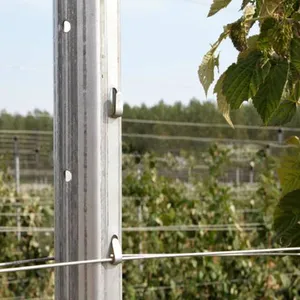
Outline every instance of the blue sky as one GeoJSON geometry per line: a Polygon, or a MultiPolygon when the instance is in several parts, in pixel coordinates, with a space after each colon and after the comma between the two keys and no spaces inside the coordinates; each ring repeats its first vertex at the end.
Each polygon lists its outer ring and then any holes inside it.
{"type": "MultiPolygon", "coordinates": [[[[239,8],[241,0],[233,0],[229,8],[212,18],[205,18],[212,0],[121,0],[122,44],[122,91],[126,102],[137,105],[144,103],[151,106],[161,99],[168,103],[179,101],[186,103],[193,97],[205,100],[204,92],[198,81],[197,72],[198,67],[204,53],[209,49],[209,45],[215,41],[222,29],[223,25],[234,20],[240,15],[239,8]]],[[[0,16],[0,36],[1,40],[0,71],[0,109],[5,109],[10,112],[25,113],[36,108],[53,112],[52,47],[52,0],[0,0],[1,5],[0,16]]],[[[228,40],[221,48],[221,71],[234,61],[237,53],[228,40]]],[[[213,99],[213,94],[209,93],[208,98],[213,99]]]]}

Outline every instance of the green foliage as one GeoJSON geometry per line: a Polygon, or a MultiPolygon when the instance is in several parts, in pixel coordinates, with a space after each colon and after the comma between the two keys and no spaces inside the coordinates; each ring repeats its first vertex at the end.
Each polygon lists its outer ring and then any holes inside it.
{"type": "Polygon", "coordinates": [[[230,0],[214,0],[210,8],[210,10],[208,16],[211,16],[215,14],[222,9],[228,6],[228,4],[232,1],[230,0]]]}
{"type": "MultiPolygon", "coordinates": [[[[166,253],[242,249],[272,247],[278,245],[273,242],[275,235],[270,225],[279,195],[279,188],[274,176],[276,162],[262,150],[254,158],[258,170],[262,170],[258,177],[259,183],[256,191],[252,192],[246,190],[246,194],[242,195],[228,185],[223,185],[220,179],[230,163],[230,152],[227,148],[213,144],[203,158],[209,172],[201,182],[193,171],[197,158],[188,156],[178,157],[168,154],[163,160],[149,154],[141,156],[123,155],[123,227],[189,225],[199,226],[199,230],[191,231],[123,232],[122,248],[125,253],[166,253]],[[200,225],[233,224],[227,231],[211,230],[200,225]],[[248,231],[243,228],[243,223],[265,223],[264,227],[248,231]],[[183,167],[189,169],[189,180],[179,178],[183,167]],[[254,209],[260,212],[256,214],[241,212],[240,209],[254,209]]],[[[124,299],[166,299],[170,300],[181,299],[291,299],[298,297],[298,264],[288,257],[272,258],[259,257],[251,258],[229,258],[202,258],[153,260],[141,262],[130,262],[123,264],[123,283],[124,299]]],[[[0,196],[6,199],[0,206],[0,213],[11,213],[15,211],[11,204],[21,203],[21,211],[24,216],[22,226],[53,226],[53,207],[46,209],[41,203],[41,196],[53,197],[52,192],[46,190],[39,193],[25,193],[16,198],[5,171],[0,186],[0,196]]],[[[48,298],[53,294],[53,270],[42,270],[26,273],[20,272],[1,277],[1,284],[0,297],[48,298]]],[[[52,255],[53,249],[53,237],[31,234],[24,234],[19,244],[14,233],[0,236],[1,261],[52,255]],[[16,255],[13,250],[19,247],[20,251],[16,255]]],[[[1,226],[15,226],[15,219],[7,217],[0,220],[1,226]]]]}
{"type": "MultiPolygon", "coordinates": [[[[289,65],[287,61],[280,61],[273,64],[267,76],[264,81],[259,87],[257,92],[253,98],[253,104],[257,110],[261,117],[264,123],[267,124],[274,113],[277,110],[283,95],[285,86],[286,86],[289,69],[289,65]]],[[[282,105],[281,110],[286,109],[286,107],[282,105]]]]}
{"type": "Polygon", "coordinates": [[[271,117],[270,124],[275,126],[276,125],[283,125],[290,122],[294,116],[296,112],[297,108],[296,103],[292,101],[287,100],[283,100],[278,107],[271,117]]]}
{"type": "Polygon", "coordinates": [[[225,119],[232,128],[233,126],[233,124],[230,117],[230,106],[227,102],[222,90],[223,83],[225,76],[225,74],[223,74],[219,79],[215,86],[214,91],[214,92],[217,96],[217,99],[218,107],[225,119]]]}
{"type": "MultiPolygon", "coordinates": [[[[299,3],[295,0],[284,1],[278,0],[254,0],[242,2],[243,16],[236,21],[225,26],[226,32],[224,39],[229,35],[235,48],[240,52],[237,62],[229,67],[225,72],[225,77],[217,83],[222,86],[222,101],[218,102],[221,111],[224,115],[226,120],[231,123],[228,117],[228,107],[232,110],[240,108],[241,104],[245,101],[253,100],[254,105],[264,124],[268,124],[272,116],[276,116],[276,123],[283,124],[291,121],[296,112],[295,106],[298,105],[299,93],[299,68],[300,54],[299,30],[300,26],[299,19],[299,3]],[[249,36],[250,28],[258,21],[260,30],[258,35],[249,36]],[[286,105],[286,100],[293,101],[295,105],[286,105]],[[224,100],[228,105],[225,111],[224,100]],[[277,112],[280,105],[280,113],[277,112]]],[[[218,10],[227,6],[226,1],[217,2],[219,4],[210,16],[218,12],[218,10]]],[[[203,80],[201,82],[207,92],[215,77],[209,77],[212,79],[203,84],[203,80]]],[[[212,58],[209,65],[210,73],[217,65],[212,58]]],[[[214,44],[208,54],[215,53],[220,43],[214,44]]],[[[219,85],[214,91],[219,99],[220,91],[219,85]]],[[[204,69],[205,60],[199,68],[204,69]]],[[[217,4],[213,2],[212,7],[217,4]]]]}
{"type": "Polygon", "coordinates": [[[203,61],[200,67],[199,68],[198,74],[201,82],[205,90],[206,95],[211,84],[213,83],[214,79],[214,68],[219,66],[219,57],[214,57],[214,51],[210,51],[204,56],[203,61]]]}
{"type": "MultiPolygon", "coordinates": [[[[219,108],[228,123],[233,126],[229,117],[229,109],[239,109],[243,102],[251,100],[264,124],[283,125],[292,121],[297,112],[300,95],[300,34],[299,1],[293,0],[257,0],[249,1],[245,0],[241,3],[245,14],[235,22],[226,26],[233,44],[239,53],[237,62],[231,65],[221,76],[214,90],[217,96],[219,108]],[[249,30],[255,22],[259,22],[259,34],[249,37],[249,30]]],[[[298,231],[299,219],[298,213],[299,208],[300,174],[300,150],[297,139],[293,138],[289,141],[298,147],[296,155],[285,157],[278,171],[283,193],[275,214],[275,228],[283,243],[299,246],[300,242],[298,231]]],[[[214,69],[213,60],[209,68],[214,69]]],[[[205,85],[206,92],[210,85],[205,85]]]]}
{"type": "Polygon", "coordinates": [[[299,203],[300,195],[300,189],[296,189],[291,192],[287,193],[280,201],[275,212],[275,216],[274,227],[276,231],[281,243],[293,247],[298,247],[300,244],[300,207],[299,203]]]}
{"type": "Polygon", "coordinates": [[[283,157],[282,159],[280,168],[278,170],[278,175],[281,183],[283,194],[285,194],[293,191],[297,189],[300,189],[300,158],[299,153],[294,154],[296,155],[291,155],[283,157]]]}
{"type": "MultiPolygon", "coordinates": [[[[158,170],[163,169],[178,173],[181,170],[176,158],[168,154],[164,162],[158,161],[155,156],[146,155],[138,159],[128,156],[124,156],[123,207],[123,227],[151,226],[221,224],[234,224],[234,229],[226,231],[212,231],[200,228],[195,232],[178,231],[168,232],[123,232],[123,248],[126,253],[166,253],[241,249],[261,247],[274,247],[278,245],[272,241],[275,235],[272,229],[273,213],[280,194],[278,185],[274,176],[276,161],[266,155],[261,153],[255,157],[255,162],[264,171],[260,174],[258,188],[255,193],[247,193],[246,199],[236,195],[233,189],[220,183],[220,178],[229,162],[229,151],[217,145],[213,145],[203,159],[209,169],[209,174],[201,183],[192,175],[188,184],[176,177],[160,176],[158,170]],[[241,225],[246,222],[266,222],[266,227],[259,231],[245,231],[241,225]],[[262,212],[257,215],[242,214],[237,210],[242,207],[259,208],[262,212]]],[[[123,289],[125,299],[289,299],[298,298],[297,279],[297,263],[288,258],[259,258],[202,258],[163,260],[154,260],[123,265],[124,284],[123,289]]],[[[195,162],[190,156],[189,161],[192,169],[195,162]]]]}
{"type": "MultiPolygon", "coordinates": [[[[52,235],[29,232],[22,232],[20,241],[18,240],[15,232],[9,232],[9,229],[17,227],[16,216],[20,216],[21,227],[50,227],[53,223],[53,207],[44,207],[40,205],[40,201],[41,195],[49,195],[51,198],[51,191],[41,191],[40,194],[35,192],[23,193],[17,196],[11,183],[11,178],[7,175],[7,171],[4,167],[0,172],[0,213],[1,211],[0,226],[8,231],[0,233],[0,253],[1,261],[4,262],[42,257],[53,256],[53,237],[52,235]]],[[[52,270],[38,270],[22,272],[2,274],[0,277],[0,298],[11,297],[24,297],[24,299],[33,298],[48,298],[53,295],[54,279],[52,270]]]]}
{"type": "Polygon", "coordinates": [[[223,83],[223,95],[225,95],[226,100],[232,109],[236,109],[239,108],[243,101],[247,100],[250,95],[256,94],[258,87],[257,82],[261,81],[265,78],[268,73],[269,69],[269,64],[267,63],[263,65],[262,56],[260,52],[254,51],[244,58],[241,58],[237,64],[233,64],[229,67],[225,73],[225,77],[223,83]],[[259,65],[259,69],[257,69],[257,65],[259,65]]]}

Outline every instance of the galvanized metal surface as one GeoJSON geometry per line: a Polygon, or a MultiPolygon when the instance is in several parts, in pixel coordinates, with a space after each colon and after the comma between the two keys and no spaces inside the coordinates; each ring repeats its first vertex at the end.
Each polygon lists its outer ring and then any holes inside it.
{"type": "MultiPolygon", "coordinates": [[[[111,238],[114,234],[121,238],[121,118],[111,118],[111,105],[108,94],[113,86],[119,91],[119,0],[54,0],[55,76],[55,121],[54,128],[55,140],[54,153],[55,162],[55,256],[57,262],[96,260],[108,255],[111,238]]],[[[83,300],[122,299],[121,281],[121,266],[97,264],[96,265],[71,265],[56,269],[56,299],[83,300]]]]}

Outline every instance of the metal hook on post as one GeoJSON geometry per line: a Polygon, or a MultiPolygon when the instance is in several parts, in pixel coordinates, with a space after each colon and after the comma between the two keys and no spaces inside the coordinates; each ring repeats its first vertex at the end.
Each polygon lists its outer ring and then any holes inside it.
{"type": "Polygon", "coordinates": [[[111,115],[113,118],[117,118],[122,116],[123,114],[123,107],[122,94],[116,88],[112,88],[110,92],[110,98],[112,109],[111,115]]]}
{"type": "Polygon", "coordinates": [[[113,259],[112,262],[113,265],[117,265],[121,263],[122,263],[123,258],[121,246],[117,235],[115,235],[112,237],[111,244],[111,253],[110,257],[113,259]]]}

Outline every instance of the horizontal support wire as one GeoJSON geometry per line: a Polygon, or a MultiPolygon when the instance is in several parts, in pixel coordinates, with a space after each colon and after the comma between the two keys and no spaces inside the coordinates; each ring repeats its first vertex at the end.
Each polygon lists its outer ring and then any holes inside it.
{"type": "Polygon", "coordinates": [[[0,225],[0,232],[35,232],[54,232],[54,228],[52,227],[10,227],[6,226],[2,227],[0,225]]]}
{"type": "Polygon", "coordinates": [[[281,144],[273,141],[257,140],[246,140],[226,138],[213,138],[199,137],[185,136],[165,135],[147,134],[127,133],[123,133],[122,135],[123,137],[144,138],[148,139],[169,140],[176,140],[181,141],[179,140],[198,142],[211,142],[228,143],[249,144],[255,144],[273,147],[274,148],[288,148],[295,147],[291,145],[281,144]]]}
{"type": "Polygon", "coordinates": [[[265,226],[265,224],[261,223],[256,223],[250,224],[252,223],[246,224],[248,223],[244,224],[240,224],[237,226],[233,224],[208,225],[180,225],[168,226],[136,227],[130,227],[122,228],[123,232],[137,232],[158,231],[193,231],[206,230],[210,231],[227,230],[241,230],[239,229],[245,230],[250,229],[250,230],[265,226]]]}
{"type": "MultiPolygon", "coordinates": [[[[224,251],[206,252],[184,253],[176,253],[144,254],[126,254],[122,255],[122,262],[129,261],[133,261],[153,259],[176,258],[206,257],[228,257],[251,256],[300,256],[300,247],[292,247],[288,248],[261,249],[247,250],[224,251]],[[291,251],[298,251],[296,252],[289,252],[291,251]]],[[[109,258],[96,259],[79,261],[63,262],[54,263],[20,267],[8,268],[0,269],[0,273],[16,272],[23,271],[51,268],[71,266],[80,265],[97,264],[102,263],[113,263],[115,258],[111,257],[109,258]]]]}
{"type": "Polygon", "coordinates": [[[37,258],[22,260],[17,261],[9,262],[0,263],[0,267],[6,267],[20,265],[35,263],[41,263],[55,260],[55,258],[53,257],[45,257],[41,258],[37,258]]]}
{"type": "MultiPolygon", "coordinates": [[[[232,129],[228,124],[216,123],[205,123],[187,122],[173,121],[155,120],[137,119],[133,119],[123,118],[122,121],[124,123],[150,124],[164,125],[175,126],[187,126],[194,127],[223,128],[232,129]]],[[[246,125],[236,124],[234,127],[237,129],[246,129],[261,130],[272,131],[280,129],[284,131],[289,131],[300,132],[300,128],[295,128],[275,126],[268,126],[246,125]]],[[[52,131],[25,130],[0,130],[0,134],[8,134],[41,135],[53,135],[52,131]]]]}
{"type": "MultiPolygon", "coordinates": [[[[154,120],[132,119],[128,119],[124,118],[123,117],[122,122],[127,123],[149,124],[167,125],[174,126],[182,126],[201,127],[205,127],[212,128],[210,127],[221,128],[225,128],[232,129],[228,124],[214,123],[206,123],[184,122],[168,121],[158,120],[154,120]]],[[[242,125],[236,124],[234,127],[237,129],[245,129],[266,130],[276,130],[280,129],[286,131],[291,131],[300,132],[300,128],[292,128],[276,126],[267,126],[269,127],[264,126],[246,125],[242,125]]]]}
{"type": "MultiPolygon", "coordinates": [[[[188,225],[181,225],[159,226],[132,227],[121,228],[123,232],[137,232],[158,231],[193,231],[206,230],[210,231],[235,230],[247,230],[258,229],[267,225],[263,223],[245,223],[243,224],[210,224],[188,225]]],[[[0,232],[54,232],[54,227],[28,227],[6,226],[0,226],[0,232]]]]}

